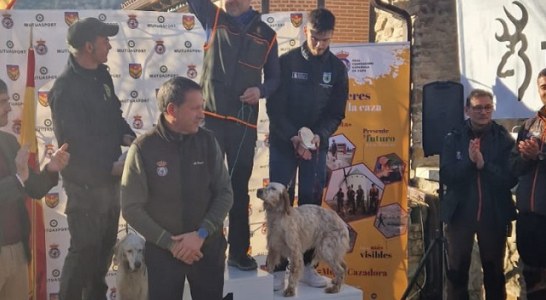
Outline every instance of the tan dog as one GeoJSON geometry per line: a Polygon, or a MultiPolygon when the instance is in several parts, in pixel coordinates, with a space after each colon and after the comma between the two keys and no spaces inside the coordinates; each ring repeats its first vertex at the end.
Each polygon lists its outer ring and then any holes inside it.
{"type": "Polygon", "coordinates": [[[273,272],[275,266],[279,264],[282,256],[288,258],[290,262],[288,285],[283,294],[286,297],[294,295],[296,286],[302,274],[303,264],[303,253],[307,250],[315,248],[313,265],[320,261],[327,263],[332,270],[335,276],[332,280],[332,286],[326,288],[325,293],[338,293],[344,281],[347,268],[343,258],[349,249],[349,233],[346,224],[334,211],[315,205],[303,205],[296,208],[290,206],[289,196],[284,184],[272,182],[266,188],[258,189],[257,197],[263,200],[266,213],[268,254],[266,262],[269,273],[273,272]]]}
{"type": "Polygon", "coordinates": [[[113,257],[114,265],[118,266],[116,277],[117,293],[117,300],[148,300],[148,283],[147,270],[144,259],[144,248],[145,240],[136,234],[129,233],[116,244],[115,248],[114,259],[113,257]]]}

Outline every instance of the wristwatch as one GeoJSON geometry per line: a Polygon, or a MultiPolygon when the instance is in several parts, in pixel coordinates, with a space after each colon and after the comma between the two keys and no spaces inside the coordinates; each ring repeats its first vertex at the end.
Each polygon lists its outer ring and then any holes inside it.
{"type": "Polygon", "coordinates": [[[200,238],[204,240],[208,237],[208,233],[209,234],[207,229],[203,227],[200,227],[197,231],[197,233],[199,237],[200,238]]]}

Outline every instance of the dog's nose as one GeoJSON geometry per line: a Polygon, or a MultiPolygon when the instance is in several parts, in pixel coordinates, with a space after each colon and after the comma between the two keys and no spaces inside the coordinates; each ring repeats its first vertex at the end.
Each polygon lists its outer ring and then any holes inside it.
{"type": "Polygon", "coordinates": [[[259,188],[257,191],[257,197],[261,198],[260,197],[262,196],[263,192],[263,188],[259,188]]]}
{"type": "Polygon", "coordinates": [[[141,267],[141,262],[140,261],[136,261],[135,264],[135,268],[137,269],[141,267]]]}

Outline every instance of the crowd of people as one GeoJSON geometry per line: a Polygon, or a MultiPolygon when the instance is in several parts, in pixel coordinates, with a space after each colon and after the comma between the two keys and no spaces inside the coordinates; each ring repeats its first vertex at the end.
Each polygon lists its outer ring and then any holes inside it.
{"type": "MultiPolygon", "coordinates": [[[[298,181],[298,204],[320,205],[326,178],[326,159],[328,152],[336,158],[337,148],[335,141],[329,148],[328,140],[344,119],[348,94],[348,77],[345,65],[328,49],[335,31],[335,16],[325,8],[310,10],[304,29],[305,43],[279,57],[276,34],[250,6],[250,0],[229,0],[222,9],[210,1],[188,0],[189,5],[207,32],[202,79],[199,84],[182,77],[171,78],[158,89],[157,100],[160,116],[155,128],[137,138],[122,116],[121,106],[106,64],[111,46],[108,39],[118,33],[119,27],[93,18],[80,19],[68,28],[67,41],[70,54],[66,67],[49,92],[49,100],[58,148],[42,171],[38,174],[28,168],[28,145],[20,146],[14,137],[0,130],[0,300],[26,299],[28,294],[29,217],[24,207],[25,194],[38,199],[57,183],[60,171],[68,200],[66,207],[70,244],[61,275],[59,300],[106,299],[107,286],[105,281],[118,231],[119,213],[146,239],[145,258],[147,262],[150,299],[182,299],[185,279],[189,282],[193,300],[222,299],[225,263],[242,270],[255,270],[258,264],[249,253],[248,182],[252,172],[259,98],[266,98],[270,125],[270,180],[287,185],[293,205],[298,181]],[[226,242],[223,230],[223,219],[229,217],[229,235],[226,242]],[[309,137],[301,132],[304,128],[313,134],[309,137]],[[122,154],[121,146],[129,146],[128,152],[122,154]]],[[[494,109],[493,94],[483,90],[472,90],[465,103],[466,121],[446,136],[439,170],[447,190],[440,207],[448,243],[447,299],[468,299],[468,274],[474,237],[478,238],[487,299],[506,299],[503,263],[506,238],[512,220],[516,220],[517,245],[522,258],[528,299],[546,299],[546,237],[540,230],[546,223],[546,163],[543,143],[546,139],[546,69],[541,71],[537,79],[539,94],[545,106],[522,126],[516,141],[491,118],[494,109]],[[518,182],[515,206],[510,191],[518,182]]],[[[377,212],[380,192],[373,183],[366,195],[362,187],[348,186],[346,196],[341,188],[335,196],[339,210],[348,205],[350,212],[377,212]]],[[[302,281],[313,287],[323,287],[328,283],[310,264],[313,254],[312,250],[303,254],[306,265],[302,281]]],[[[8,86],[0,79],[0,127],[7,126],[10,109],[8,86]]],[[[287,263],[286,259],[274,272],[274,290],[282,289],[287,263]]],[[[378,170],[389,176],[387,157],[378,170]]]]}

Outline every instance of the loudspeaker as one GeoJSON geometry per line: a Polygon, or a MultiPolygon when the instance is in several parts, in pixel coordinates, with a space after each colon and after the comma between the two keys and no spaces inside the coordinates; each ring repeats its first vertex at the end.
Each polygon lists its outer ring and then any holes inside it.
{"type": "Polygon", "coordinates": [[[442,149],[443,140],[446,134],[455,127],[461,124],[464,119],[464,90],[462,84],[450,81],[437,81],[423,85],[422,114],[422,136],[423,148],[425,157],[441,153],[442,149]]]}

